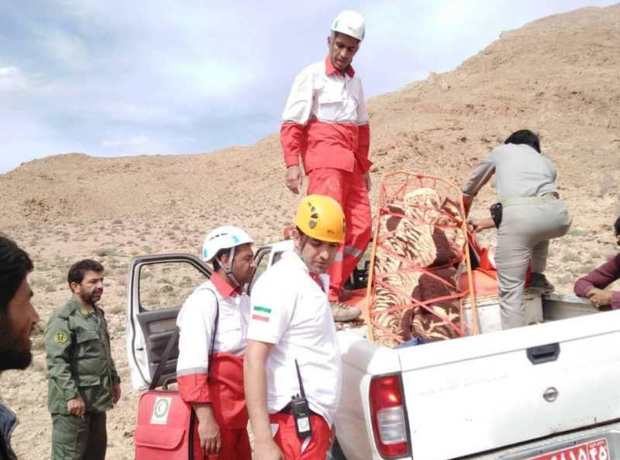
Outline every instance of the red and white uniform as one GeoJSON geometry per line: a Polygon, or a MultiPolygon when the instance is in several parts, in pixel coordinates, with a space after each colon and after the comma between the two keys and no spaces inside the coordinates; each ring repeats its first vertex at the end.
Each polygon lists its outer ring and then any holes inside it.
{"type": "Polygon", "coordinates": [[[353,68],[349,67],[344,74],[334,68],[329,58],[306,67],[295,79],[282,116],[281,141],[286,167],[297,165],[302,161],[304,169],[309,178],[308,194],[320,194],[329,196],[337,200],[344,209],[347,227],[345,242],[330,270],[331,295],[339,291],[365,250],[370,238],[371,215],[367,188],[364,176],[372,164],[369,160],[369,144],[370,134],[367,108],[360,79],[356,77],[353,68]]]}
{"type": "Polygon", "coordinates": [[[179,340],[179,352],[177,364],[177,379],[180,396],[187,403],[210,403],[220,429],[222,444],[219,457],[213,458],[236,460],[251,460],[251,453],[247,431],[248,418],[244,396],[243,379],[243,355],[245,351],[250,302],[249,297],[232,287],[223,277],[214,272],[210,279],[195,290],[185,302],[177,318],[177,325],[180,331],[179,340]],[[219,302],[219,317],[210,366],[209,355],[216,319],[216,309],[219,302]]]}
{"type": "Polygon", "coordinates": [[[328,285],[328,277],[324,274],[319,281],[311,277],[305,264],[296,253],[291,251],[284,254],[281,259],[264,273],[257,281],[253,288],[251,300],[252,310],[247,339],[273,344],[266,364],[267,386],[267,406],[275,439],[287,458],[324,459],[331,440],[331,427],[340,400],[341,384],[341,360],[329,302],[325,291],[328,285]],[[310,410],[315,414],[312,418],[312,437],[305,443],[299,440],[295,431],[292,415],[283,411],[290,402],[293,395],[301,393],[294,360],[297,360],[310,410]]]}

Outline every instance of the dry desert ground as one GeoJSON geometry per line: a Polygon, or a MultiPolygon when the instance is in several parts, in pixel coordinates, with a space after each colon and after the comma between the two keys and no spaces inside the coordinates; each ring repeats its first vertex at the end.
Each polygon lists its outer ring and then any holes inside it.
{"type": "MultiPolygon", "coordinates": [[[[46,377],[42,329],[53,310],[65,303],[69,293],[64,279],[69,265],[80,258],[95,257],[106,266],[106,285],[102,303],[110,325],[114,357],[124,382],[121,402],[109,414],[109,459],[133,459],[133,433],[138,393],[130,388],[125,343],[128,264],[133,256],[150,253],[187,252],[198,254],[206,230],[225,223],[243,226],[262,244],[279,238],[281,229],[290,219],[297,199],[285,189],[278,137],[274,134],[249,147],[236,147],[206,155],[149,156],[103,159],[81,154],[68,154],[32,161],[0,177],[0,230],[18,241],[32,256],[36,266],[31,278],[37,307],[43,321],[34,335],[34,362],[29,370],[4,372],[0,378],[1,397],[19,414],[20,423],[12,440],[21,460],[48,458],[52,424],[46,408],[46,377]]],[[[541,133],[543,150],[557,163],[560,193],[569,205],[574,218],[569,235],[552,243],[547,275],[561,292],[570,292],[575,278],[596,266],[617,249],[613,244],[611,225],[620,212],[617,187],[620,180],[620,5],[603,8],[589,8],[541,19],[516,30],[503,33],[499,39],[449,73],[436,74],[391,93],[371,99],[373,201],[383,173],[395,170],[418,171],[441,176],[461,185],[473,165],[514,130],[527,127],[541,133]]],[[[152,297],[172,301],[172,291],[180,286],[191,291],[191,283],[177,284],[173,274],[153,282],[152,297]]],[[[474,216],[484,216],[493,198],[493,187],[487,187],[474,206],[474,216]]]]}

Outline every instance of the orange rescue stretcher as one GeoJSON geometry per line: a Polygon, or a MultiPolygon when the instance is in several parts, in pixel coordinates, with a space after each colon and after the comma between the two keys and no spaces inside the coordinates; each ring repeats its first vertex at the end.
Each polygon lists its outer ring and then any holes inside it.
{"type": "Polygon", "coordinates": [[[366,295],[362,306],[366,316],[369,340],[393,347],[415,338],[423,342],[463,336],[468,329],[473,335],[478,333],[475,279],[483,280],[485,275],[474,275],[468,247],[473,235],[469,235],[460,189],[444,179],[423,174],[400,172],[387,173],[381,182],[375,216],[366,295]],[[471,309],[472,324],[465,328],[463,310],[466,301],[471,309]]]}

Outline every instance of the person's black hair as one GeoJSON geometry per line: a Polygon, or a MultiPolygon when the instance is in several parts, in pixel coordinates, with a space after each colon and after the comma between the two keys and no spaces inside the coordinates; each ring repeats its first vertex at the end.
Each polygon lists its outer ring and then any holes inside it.
{"type": "Polygon", "coordinates": [[[105,270],[102,264],[94,260],[90,259],[83,259],[73,264],[70,268],[67,277],[67,281],[69,285],[74,282],[79,284],[82,282],[85,275],[87,271],[92,271],[96,273],[101,273],[105,270]]]}
{"type": "Polygon", "coordinates": [[[526,129],[522,129],[512,133],[505,141],[504,144],[524,144],[534,148],[537,152],[541,153],[539,136],[530,130],[526,129]]]}
{"type": "Polygon", "coordinates": [[[345,36],[353,39],[357,41],[358,45],[362,41],[358,39],[357,38],[338,31],[334,31],[332,30],[330,34],[330,36],[334,39],[335,39],[339,36],[345,36]]]}
{"type": "Polygon", "coordinates": [[[16,293],[19,287],[28,274],[33,270],[33,263],[29,256],[23,249],[19,248],[15,242],[8,238],[0,235],[0,315],[4,315],[9,303],[16,293]]]}
{"type": "Polygon", "coordinates": [[[620,217],[618,217],[615,222],[614,225],[615,234],[618,235],[620,235],[620,217]]]}
{"type": "Polygon", "coordinates": [[[219,271],[222,267],[218,260],[224,255],[228,255],[230,250],[230,248],[225,248],[227,249],[220,249],[216,254],[213,259],[211,259],[214,271],[219,271]]]}

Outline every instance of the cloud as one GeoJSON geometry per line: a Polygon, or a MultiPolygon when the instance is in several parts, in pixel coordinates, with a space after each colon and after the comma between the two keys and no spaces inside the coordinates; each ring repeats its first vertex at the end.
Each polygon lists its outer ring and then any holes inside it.
{"type": "Polygon", "coordinates": [[[73,33],[57,28],[42,28],[36,32],[37,45],[48,58],[65,71],[73,71],[86,70],[92,62],[85,40],[73,33]]]}
{"type": "Polygon", "coordinates": [[[8,66],[6,67],[0,67],[0,93],[12,94],[22,92],[28,89],[29,85],[28,79],[26,77],[19,68],[12,66],[8,66]]]}
{"type": "Polygon", "coordinates": [[[137,135],[125,140],[105,140],[101,141],[101,145],[105,147],[115,147],[113,148],[122,147],[132,147],[130,148],[139,147],[143,147],[147,145],[151,141],[147,136],[141,135],[137,135]]]}
{"type": "Polygon", "coordinates": [[[418,0],[370,1],[319,0],[303,3],[272,0],[268,7],[249,7],[247,2],[221,2],[157,0],[127,2],[120,0],[23,0],[19,2],[0,2],[0,114],[1,120],[0,174],[28,159],[61,152],[81,151],[96,155],[125,155],[135,153],[185,153],[204,152],[235,144],[248,144],[277,130],[281,111],[293,78],[302,67],[325,57],[329,23],[342,8],[356,8],[366,14],[368,35],[355,61],[368,97],[397,89],[414,80],[424,78],[430,71],[447,71],[495,39],[502,30],[518,27],[535,18],[581,6],[612,3],[593,0],[525,0],[517,4],[507,0],[444,0],[433,2],[418,0]]]}

